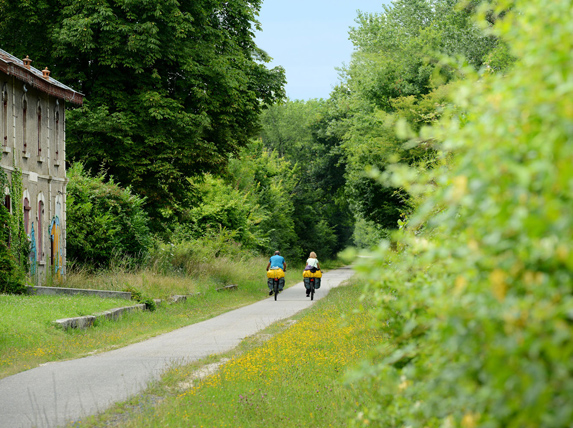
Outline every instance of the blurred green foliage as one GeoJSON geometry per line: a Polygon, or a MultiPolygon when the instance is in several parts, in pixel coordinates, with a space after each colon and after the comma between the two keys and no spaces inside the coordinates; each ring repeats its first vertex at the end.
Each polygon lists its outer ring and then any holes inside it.
{"type": "Polygon", "coordinates": [[[573,392],[573,202],[573,64],[570,59],[573,48],[572,1],[548,2],[540,0],[499,0],[494,9],[480,8],[480,19],[496,19],[493,35],[507,42],[509,54],[517,60],[512,69],[502,74],[487,68],[479,75],[465,70],[467,80],[457,85],[452,97],[455,105],[465,113],[448,113],[430,130],[422,130],[422,135],[443,142],[435,146],[440,160],[434,168],[422,170],[395,168],[385,177],[413,192],[420,202],[415,212],[392,237],[396,245],[392,250],[388,241],[360,268],[371,281],[364,298],[376,299],[377,308],[373,313],[376,325],[387,337],[379,350],[353,379],[377,395],[376,405],[368,406],[354,421],[357,426],[367,424],[386,427],[570,427],[573,423],[573,407],[569,406],[573,392]]]}

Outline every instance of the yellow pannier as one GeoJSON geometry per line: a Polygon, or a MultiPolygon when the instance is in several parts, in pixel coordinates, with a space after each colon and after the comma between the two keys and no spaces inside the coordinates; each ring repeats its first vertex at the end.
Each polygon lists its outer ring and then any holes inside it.
{"type": "Polygon", "coordinates": [[[303,272],[303,277],[306,278],[322,278],[322,274],[321,270],[316,270],[315,274],[310,271],[312,270],[306,270],[304,271],[303,272]]]}
{"type": "Polygon", "coordinates": [[[283,270],[279,268],[275,269],[271,269],[267,271],[267,278],[284,278],[285,276],[285,274],[283,270]]]}

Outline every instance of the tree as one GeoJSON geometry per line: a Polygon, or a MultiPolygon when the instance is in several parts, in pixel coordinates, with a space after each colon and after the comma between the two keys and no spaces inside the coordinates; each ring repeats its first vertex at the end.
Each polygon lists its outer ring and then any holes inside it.
{"type": "Polygon", "coordinates": [[[329,112],[330,101],[316,100],[307,101],[289,101],[284,104],[271,107],[262,115],[262,142],[268,150],[276,150],[291,164],[297,181],[290,196],[294,206],[293,217],[299,250],[297,257],[306,257],[310,251],[315,251],[325,258],[333,257],[348,244],[353,226],[353,219],[341,192],[344,185],[344,173],[345,163],[341,155],[340,140],[323,132],[331,116],[329,112]]]}
{"type": "Polygon", "coordinates": [[[258,117],[263,108],[284,97],[284,71],[279,67],[270,70],[265,67],[270,58],[255,45],[253,30],[261,28],[256,18],[262,1],[184,0],[112,0],[90,1],[56,0],[17,0],[13,2],[0,2],[0,43],[17,55],[29,55],[39,64],[48,66],[56,78],[86,95],[84,107],[69,112],[67,126],[68,157],[79,160],[92,170],[104,169],[119,182],[145,197],[156,220],[177,210],[186,184],[186,177],[201,173],[224,171],[229,154],[237,153],[258,130],[258,117]],[[29,25],[34,25],[34,31],[28,31],[29,25]]]}
{"type": "Polygon", "coordinates": [[[346,173],[346,193],[353,211],[359,217],[388,229],[396,229],[402,213],[410,211],[409,196],[399,188],[385,186],[365,173],[365,169],[385,171],[394,163],[431,165],[434,153],[432,141],[409,141],[408,133],[397,133],[398,124],[415,132],[437,120],[448,102],[449,82],[463,78],[462,74],[442,60],[446,57],[461,58],[474,70],[479,70],[489,61],[507,66],[504,44],[492,35],[483,31],[483,26],[491,27],[494,23],[481,18],[482,26],[474,20],[475,9],[482,1],[472,1],[462,8],[458,0],[396,0],[391,5],[383,6],[383,13],[359,13],[356,27],[349,32],[356,49],[350,64],[342,70],[344,79],[336,95],[346,100],[348,110],[339,127],[347,162],[346,173]]]}
{"type": "MultiPolygon", "coordinates": [[[[473,7],[460,8],[460,0],[396,0],[390,5],[383,5],[383,13],[360,13],[356,21],[358,25],[350,30],[350,38],[356,49],[350,65],[343,70],[347,75],[349,87],[361,98],[369,101],[371,105],[389,111],[393,111],[391,99],[411,95],[418,96],[430,93],[440,82],[435,80],[435,72],[440,71],[443,84],[456,77],[456,70],[440,65],[441,59],[445,57],[458,58],[462,57],[470,66],[477,70],[484,64],[489,55],[500,43],[497,38],[485,33],[473,18],[476,4],[481,4],[481,0],[471,2],[473,7]]],[[[484,25],[491,26],[490,22],[484,20],[484,25]]]]}

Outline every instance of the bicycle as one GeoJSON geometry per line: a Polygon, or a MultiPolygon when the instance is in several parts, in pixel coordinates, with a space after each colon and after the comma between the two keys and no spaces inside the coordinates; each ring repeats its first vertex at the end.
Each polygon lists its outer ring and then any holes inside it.
{"type": "Polygon", "coordinates": [[[274,278],[273,281],[273,291],[274,299],[276,302],[279,292],[279,278],[274,278]]]}
{"type": "Polygon", "coordinates": [[[271,289],[274,296],[274,299],[277,300],[277,297],[280,293],[284,287],[284,283],[285,279],[283,278],[268,278],[268,283],[269,289],[271,289]],[[272,284],[269,282],[272,281],[272,284]]]}
{"type": "Polygon", "coordinates": [[[304,278],[305,287],[307,291],[307,298],[309,295],[312,301],[314,298],[315,290],[319,288],[320,288],[320,283],[321,279],[319,278],[311,277],[308,277],[304,278]]]}

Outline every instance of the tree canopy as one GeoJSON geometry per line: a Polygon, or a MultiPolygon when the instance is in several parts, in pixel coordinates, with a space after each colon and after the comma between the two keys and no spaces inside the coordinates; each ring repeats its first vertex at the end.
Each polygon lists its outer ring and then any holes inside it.
{"type": "Polygon", "coordinates": [[[257,133],[260,110],[284,96],[284,70],[279,67],[269,70],[265,65],[270,57],[254,43],[254,30],[261,27],[256,18],[262,1],[240,0],[230,2],[219,0],[94,0],[83,1],[59,0],[0,1],[0,45],[18,56],[28,55],[38,64],[49,66],[54,77],[84,94],[87,98],[83,107],[69,112],[67,124],[67,154],[70,159],[80,160],[91,170],[103,169],[123,185],[146,197],[155,217],[161,212],[166,215],[176,209],[188,176],[206,172],[220,172],[225,169],[229,154],[237,153],[257,133]]]}
{"type": "Polygon", "coordinates": [[[408,141],[419,129],[436,121],[442,115],[445,105],[449,104],[449,83],[463,78],[462,67],[476,71],[494,63],[497,68],[506,67],[510,61],[504,44],[494,35],[483,30],[494,26],[495,19],[475,18],[476,7],[485,1],[460,2],[456,0],[395,0],[377,13],[360,12],[349,36],[355,47],[351,63],[341,70],[343,78],[341,83],[330,99],[336,119],[326,122],[324,133],[337,137],[344,152],[346,167],[346,179],[345,192],[355,216],[384,229],[396,229],[402,214],[410,210],[408,195],[399,188],[382,184],[364,171],[385,171],[395,163],[431,165],[434,154],[432,140],[408,141]]]}

